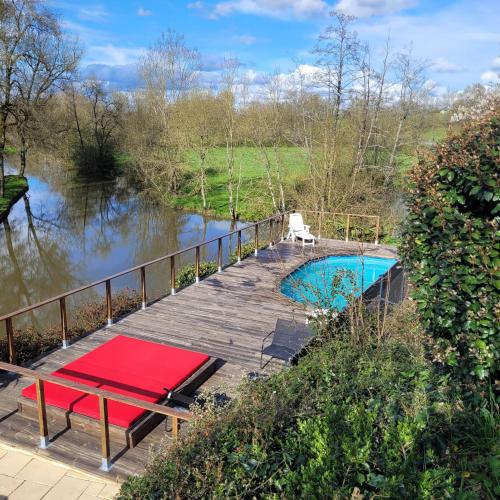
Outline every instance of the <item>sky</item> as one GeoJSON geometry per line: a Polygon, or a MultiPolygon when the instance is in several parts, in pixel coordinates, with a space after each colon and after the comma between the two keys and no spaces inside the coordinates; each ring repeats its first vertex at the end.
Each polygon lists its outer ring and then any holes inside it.
{"type": "Polygon", "coordinates": [[[387,36],[393,51],[411,49],[414,56],[427,64],[427,75],[436,95],[458,90],[475,83],[491,84],[500,82],[500,0],[284,0],[110,0],[94,1],[49,0],[49,4],[58,14],[66,31],[77,36],[84,49],[81,70],[83,77],[93,75],[117,88],[132,88],[137,82],[137,63],[162,32],[171,29],[183,34],[188,45],[199,50],[203,58],[202,79],[208,83],[217,81],[222,61],[226,58],[237,58],[252,82],[258,85],[265,73],[292,73],[298,65],[315,66],[315,57],[311,52],[317,38],[330,23],[329,12],[335,9],[357,16],[354,26],[360,40],[369,44],[375,66],[380,63],[387,36]]]}

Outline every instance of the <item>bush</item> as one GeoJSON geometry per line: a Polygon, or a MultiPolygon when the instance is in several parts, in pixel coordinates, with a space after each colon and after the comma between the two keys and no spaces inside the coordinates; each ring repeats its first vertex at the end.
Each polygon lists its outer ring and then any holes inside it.
{"type": "Polygon", "coordinates": [[[176,498],[181,499],[212,498],[438,498],[469,494],[467,498],[492,497],[499,492],[495,455],[498,451],[498,410],[493,399],[479,408],[459,399],[461,395],[448,385],[448,378],[436,372],[425,356],[420,328],[413,312],[403,307],[387,320],[387,335],[382,343],[376,341],[376,329],[367,324],[359,333],[364,342],[355,342],[346,336],[328,340],[304,357],[300,363],[264,379],[243,383],[236,398],[223,408],[207,405],[177,445],[164,445],[142,476],[129,478],[122,486],[120,499],[176,498]]]}
{"type": "Polygon", "coordinates": [[[402,253],[414,286],[413,296],[426,329],[434,338],[436,359],[454,368],[457,374],[466,379],[485,380],[492,375],[498,362],[500,346],[498,327],[500,320],[500,265],[499,246],[500,196],[500,103],[496,102],[494,111],[480,121],[471,124],[459,135],[451,136],[432,154],[425,155],[412,171],[412,185],[408,202],[409,212],[404,231],[402,253]]]}
{"type": "MultiPolygon", "coordinates": [[[[247,244],[242,244],[241,249],[241,260],[245,259],[254,253],[255,247],[254,248],[254,243],[245,243],[247,244]]],[[[235,251],[230,254],[230,261],[232,264],[236,263],[238,259],[237,252],[238,251],[235,251]]]]}
{"type": "MultiPolygon", "coordinates": [[[[190,264],[185,266],[181,268],[177,274],[176,279],[176,288],[183,288],[192,284],[196,282],[196,269],[194,264],[190,264]]],[[[203,279],[210,275],[218,271],[217,263],[212,261],[200,263],[200,279],[203,279]]]]}
{"type": "MultiPolygon", "coordinates": [[[[61,327],[57,326],[49,326],[40,332],[31,327],[15,329],[14,334],[14,343],[18,365],[25,364],[54,349],[61,347],[62,343],[61,327]]],[[[68,339],[73,339],[103,327],[107,323],[106,301],[93,301],[80,306],[75,312],[68,311],[71,318],[67,333],[68,339]]],[[[137,309],[140,302],[140,296],[134,291],[124,290],[113,297],[113,318],[117,319],[122,316],[137,309]]],[[[6,361],[8,357],[7,339],[3,336],[0,340],[0,359],[6,361]]]]}

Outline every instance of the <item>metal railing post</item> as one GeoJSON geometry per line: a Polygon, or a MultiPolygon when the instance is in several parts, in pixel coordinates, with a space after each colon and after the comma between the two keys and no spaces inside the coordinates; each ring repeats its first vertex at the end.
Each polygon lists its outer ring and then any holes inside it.
{"type": "Polygon", "coordinates": [[[171,295],[175,295],[176,291],[176,278],[175,261],[175,257],[172,255],[170,258],[170,271],[171,291],[171,295]]]}
{"type": "Polygon", "coordinates": [[[147,306],[147,299],[146,278],[146,270],[144,266],[140,268],[140,272],[141,292],[141,307],[144,311],[145,310],[147,306]]]}
{"type": "Polygon", "coordinates": [[[241,263],[241,252],[242,248],[241,245],[241,229],[237,234],[237,262],[240,263],[241,263]]]}
{"type": "Polygon", "coordinates": [[[112,299],[111,286],[111,282],[110,280],[106,280],[105,284],[106,290],[106,300],[107,318],[107,322],[108,326],[112,325],[113,323],[112,310],[112,299]]]}
{"type": "Polygon", "coordinates": [[[46,409],[45,394],[45,390],[44,381],[38,378],[37,378],[35,382],[36,386],[37,406],[39,428],[40,442],[40,449],[46,449],[49,445],[48,430],[46,409]]]}
{"type": "Polygon", "coordinates": [[[195,258],[195,282],[198,283],[200,282],[200,248],[201,247],[197,246],[195,252],[196,253],[195,258]]]}
{"type": "Polygon", "coordinates": [[[100,470],[107,472],[111,469],[110,452],[109,423],[108,416],[108,402],[106,398],[102,396],[99,396],[99,410],[100,422],[101,444],[101,456],[102,460],[100,470]]]}
{"type": "Polygon", "coordinates": [[[218,256],[217,260],[218,264],[218,271],[219,273],[222,272],[222,238],[219,238],[218,241],[218,256]]]}
{"type": "Polygon", "coordinates": [[[69,343],[67,337],[67,319],[66,304],[65,297],[61,297],[59,302],[60,308],[61,333],[62,335],[62,345],[63,349],[65,349],[69,347],[69,343]]]}
{"type": "Polygon", "coordinates": [[[257,222],[255,225],[255,243],[254,245],[255,247],[254,252],[256,257],[258,255],[259,245],[259,225],[257,222]]]}
{"type": "Polygon", "coordinates": [[[8,359],[10,364],[16,364],[16,356],[14,340],[14,333],[12,321],[11,317],[5,319],[6,331],[7,339],[8,355],[8,359]]]}

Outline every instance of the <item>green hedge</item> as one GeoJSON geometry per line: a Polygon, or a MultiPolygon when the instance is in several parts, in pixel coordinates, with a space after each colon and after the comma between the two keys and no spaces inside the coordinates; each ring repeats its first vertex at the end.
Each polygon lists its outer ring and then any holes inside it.
{"type": "Polygon", "coordinates": [[[122,486],[119,498],[130,499],[291,498],[450,498],[492,498],[500,493],[498,482],[498,409],[493,400],[479,408],[469,405],[448,383],[448,378],[435,371],[431,362],[426,359],[422,334],[414,314],[406,305],[386,320],[384,341],[377,341],[377,330],[368,320],[358,334],[358,342],[339,334],[313,350],[299,364],[269,377],[243,384],[236,398],[228,406],[207,405],[188,433],[174,447],[165,444],[143,475],[129,478],[122,486]]]}
{"type": "Polygon", "coordinates": [[[500,106],[497,102],[494,112],[477,122],[470,124],[462,133],[450,137],[438,147],[435,153],[424,156],[412,171],[412,186],[408,202],[409,213],[405,227],[402,252],[414,286],[413,296],[417,304],[425,327],[435,340],[435,359],[456,368],[458,375],[483,381],[493,374],[498,365],[500,342],[498,327],[500,323],[500,258],[499,254],[500,190],[500,106]]]}

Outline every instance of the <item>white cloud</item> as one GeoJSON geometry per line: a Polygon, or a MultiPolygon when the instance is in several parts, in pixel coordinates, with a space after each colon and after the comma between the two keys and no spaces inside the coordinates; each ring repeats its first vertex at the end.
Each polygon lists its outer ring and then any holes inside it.
{"type": "Polygon", "coordinates": [[[272,17],[284,19],[295,18],[303,19],[326,12],[329,6],[324,0],[228,0],[230,1],[218,2],[211,13],[211,18],[218,18],[235,14],[248,14],[272,17]]]}
{"type": "Polygon", "coordinates": [[[152,11],[147,9],[142,8],[144,7],[139,7],[137,11],[137,15],[140,17],[147,17],[152,15],[152,11]]]}
{"type": "Polygon", "coordinates": [[[78,12],[80,18],[86,20],[94,21],[98,21],[102,20],[108,16],[109,14],[103,6],[99,5],[95,5],[93,6],[89,6],[80,8],[78,12]]]}
{"type": "Polygon", "coordinates": [[[466,68],[451,62],[441,57],[439,57],[432,62],[431,66],[434,71],[441,73],[454,73],[466,71],[466,68]]]}
{"type": "Polygon", "coordinates": [[[121,65],[127,65],[137,61],[145,54],[146,49],[142,48],[118,47],[112,44],[107,44],[103,45],[98,45],[90,46],[87,52],[86,61],[90,64],[121,65]]]}
{"type": "Polygon", "coordinates": [[[374,16],[391,14],[414,6],[419,2],[416,0],[340,0],[336,6],[336,9],[355,16],[357,17],[364,18],[374,16]]]}
{"type": "Polygon", "coordinates": [[[494,58],[492,62],[492,68],[495,70],[500,70],[500,56],[498,56],[494,58]]]}
{"type": "Polygon", "coordinates": [[[187,6],[188,9],[193,9],[198,10],[203,8],[203,3],[200,1],[196,1],[194,2],[188,3],[187,6]]]}
{"type": "Polygon", "coordinates": [[[257,38],[251,35],[236,35],[238,36],[234,36],[232,40],[236,43],[239,44],[243,45],[247,45],[247,46],[255,44],[257,40],[257,38]]]}
{"type": "Polygon", "coordinates": [[[481,79],[484,83],[489,84],[493,84],[500,83],[500,74],[497,72],[489,70],[481,74],[481,79]]]}

